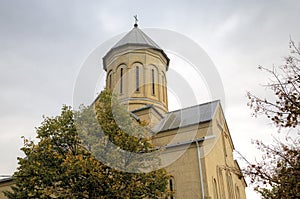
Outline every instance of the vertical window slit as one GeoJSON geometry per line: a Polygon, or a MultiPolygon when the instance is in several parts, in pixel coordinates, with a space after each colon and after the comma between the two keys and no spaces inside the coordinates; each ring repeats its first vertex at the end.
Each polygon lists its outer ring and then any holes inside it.
{"type": "Polygon", "coordinates": [[[140,67],[136,66],[136,91],[139,91],[139,68],[140,67]]]}
{"type": "Polygon", "coordinates": [[[121,68],[120,73],[120,94],[124,93],[123,92],[123,68],[121,68]]]}
{"type": "Polygon", "coordinates": [[[164,76],[162,76],[162,93],[163,101],[165,101],[165,83],[164,76]]]}
{"type": "Polygon", "coordinates": [[[110,74],[109,77],[109,89],[113,88],[112,87],[112,74],[110,74]]]}
{"type": "MultiPolygon", "coordinates": [[[[172,193],[174,190],[173,180],[171,178],[169,181],[169,188],[172,193]]],[[[170,199],[174,199],[173,194],[172,196],[171,194],[170,199]]]]}
{"type": "Polygon", "coordinates": [[[155,83],[154,80],[155,82],[154,75],[154,69],[152,69],[152,95],[155,95],[155,83]]]}

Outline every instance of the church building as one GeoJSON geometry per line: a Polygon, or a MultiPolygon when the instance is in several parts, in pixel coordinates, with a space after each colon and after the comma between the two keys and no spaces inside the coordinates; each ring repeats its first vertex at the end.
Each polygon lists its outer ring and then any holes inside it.
{"type": "MultiPolygon", "coordinates": [[[[121,103],[127,106],[130,113],[137,121],[145,121],[154,133],[151,142],[158,148],[164,149],[161,155],[161,167],[165,168],[168,173],[171,177],[168,184],[168,189],[175,194],[168,199],[246,199],[245,189],[246,185],[237,162],[233,156],[234,147],[222,108],[220,101],[213,101],[169,112],[168,107],[168,102],[167,81],[166,74],[170,65],[170,60],[165,52],[148,36],[135,24],[133,29],[129,32],[107,52],[103,59],[103,68],[106,72],[106,87],[112,90],[116,93],[121,103]]],[[[14,183],[12,178],[9,178],[0,180],[0,192],[3,190],[9,190],[14,183]]],[[[1,192],[0,198],[5,198],[1,192]]]]}
{"type": "Polygon", "coordinates": [[[111,48],[103,58],[103,68],[106,72],[106,87],[113,90],[117,95],[121,103],[127,106],[132,115],[139,120],[147,122],[156,134],[151,141],[155,146],[164,148],[162,156],[162,164],[172,177],[169,182],[169,189],[175,193],[169,199],[209,199],[242,199],[246,198],[245,190],[246,184],[244,179],[241,174],[239,166],[233,155],[234,146],[230,134],[222,109],[220,101],[214,101],[189,107],[174,111],[168,112],[168,105],[167,81],[166,74],[169,68],[170,60],[165,52],[148,36],[139,28],[136,22],[134,28],[130,31],[118,42],[111,48]]]}

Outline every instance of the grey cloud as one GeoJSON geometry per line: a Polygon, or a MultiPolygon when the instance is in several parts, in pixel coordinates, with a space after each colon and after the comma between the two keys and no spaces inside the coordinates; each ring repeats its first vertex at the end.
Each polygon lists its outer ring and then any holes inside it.
{"type": "MultiPolygon", "coordinates": [[[[201,45],[215,63],[222,78],[226,94],[226,104],[229,110],[227,117],[232,130],[233,138],[238,138],[240,129],[244,130],[251,126],[258,131],[262,127],[262,122],[256,124],[243,113],[235,123],[236,110],[247,110],[244,90],[249,89],[262,93],[259,86],[260,81],[264,80],[264,75],[257,75],[256,67],[260,64],[270,65],[279,63],[287,51],[289,35],[293,36],[296,41],[300,41],[300,30],[298,26],[300,2],[291,0],[281,1],[239,1],[233,0],[221,1],[114,1],[46,0],[11,1],[5,0],[0,2],[0,140],[5,140],[0,143],[0,151],[14,151],[8,158],[6,153],[0,153],[0,159],[6,161],[0,165],[0,174],[12,173],[16,163],[11,161],[19,155],[20,137],[22,133],[28,137],[34,137],[33,127],[39,124],[42,115],[58,115],[62,104],[72,104],[73,88],[82,63],[97,46],[112,37],[120,33],[129,31],[133,24],[133,15],[138,14],[140,19],[139,23],[141,28],[153,27],[173,30],[186,35],[201,45]]],[[[99,70],[101,70],[101,60],[99,60],[99,70]]],[[[250,136],[252,132],[243,132],[250,136]]],[[[251,145],[245,142],[244,146],[251,145]]]]}

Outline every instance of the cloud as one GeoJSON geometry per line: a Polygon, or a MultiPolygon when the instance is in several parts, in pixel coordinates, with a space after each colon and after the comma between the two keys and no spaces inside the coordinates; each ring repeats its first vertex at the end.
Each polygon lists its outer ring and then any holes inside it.
{"type": "MultiPolygon", "coordinates": [[[[251,146],[251,136],[264,138],[268,141],[268,137],[259,133],[274,131],[265,129],[265,120],[250,119],[250,112],[246,106],[245,90],[250,90],[263,95],[265,90],[258,83],[264,83],[267,77],[256,69],[259,64],[267,66],[281,63],[282,59],[287,53],[289,34],[298,42],[300,39],[300,30],[298,26],[300,2],[291,0],[283,1],[264,2],[244,1],[193,1],[90,1],[68,0],[64,1],[56,0],[29,0],[27,1],[0,1],[0,25],[1,29],[0,42],[0,145],[0,157],[5,163],[0,165],[0,174],[7,174],[12,173],[16,166],[16,156],[20,155],[19,148],[21,143],[20,134],[34,138],[33,127],[39,124],[42,115],[58,115],[62,104],[72,104],[73,88],[82,63],[97,46],[113,36],[131,30],[133,23],[133,15],[138,14],[140,27],[153,27],[173,30],[186,35],[198,43],[208,54],[215,64],[221,76],[225,90],[226,98],[225,112],[231,133],[238,149],[245,150],[251,146]],[[239,143],[241,134],[246,135],[239,143]],[[9,155],[2,152],[11,151],[9,155]]],[[[99,71],[101,63],[99,59],[99,71]]]]}

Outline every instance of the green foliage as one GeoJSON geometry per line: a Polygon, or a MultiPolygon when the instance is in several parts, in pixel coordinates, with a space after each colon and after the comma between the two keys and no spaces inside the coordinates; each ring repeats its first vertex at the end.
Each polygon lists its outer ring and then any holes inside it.
{"type": "Polygon", "coordinates": [[[159,159],[154,151],[154,146],[148,141],[151,134],[147,128],[137,122],[123,107],[119,105],[115,96],[108,90],[103,90],[93,106],[88,108],[82,107],[80,114],[76,119],[81,137],[85,146],[90,149],[91,153],[99,160],[109,166],[113,171],[113,177],[110,179],[119,179],[120,183],[114,185],[115,192],[113,196],[123,198],[143,198],[147,197],[152,198],[161,197],[167,194],[166,187],[169,177],[164,169],[156,170],[159,163],[159,159]]]}
{"type": "MultiPolygon", "coordinates": [[[[114,101],[115,114],[111,108],[111,93],[108,91],[103,91],[98,100],[94,105],[95,109],[82,107],[80,111],[74,113],[70,107],[63,106],[61,115],[53,118],[45,118],[40,127],[36,128],[39,141],[37,144],[24,138],[24,146],[20,149],[25,153],[25,158],[18,158],[19,164],[18,170],[14,174],[15,185],[12,190],[4,193],[9,198],[110,198],[158,198],[165,195],[167,182],[169,177],[163,169],[151,171],[147,173],[141,172],[131,173],[124,170],[118,170],[118,167],[111,167],[110,164],[115,163],[121,168],[133,168],[131,167],[144,168],[147,166],[146,161],[141,161],[140,157],[136,158],[124,157],[116,149],[122,149],[136,154],[150,152],[153,148],[147,138],[139,137],[135,137],[146,131],[139,124],[133,123],[127,112],[114,101]],[[122,129],[113,117],[117,113],[122,129]],[[133,132],[130,136],[125,132],[133,132]],[[92,151],[87,150],[84,146],[87,146],[92,151]]],[[[158,157],[150,156],[153,160],[158,157]]]]}
{"type": "Polygon", "coordinates": [[[20,148],[25,153],[25,158],[18,158],[19,164],[18,171],[14,173],[14,178],[16,185],[13,189],[13,192],[7,192],[6,195],[10,198],[89,198],[92,196],[97,196],[102,193],[102,174],[103,166],[94,158],[80,145],[80,141],[78,137],[74,120],[73,113],[68,106],[63,106],[61,115],[54,118],[45,118],[41,126],[37,128],[37,136],[40,140],[38,145],[24,138],[24,147],[20,148]]]}

